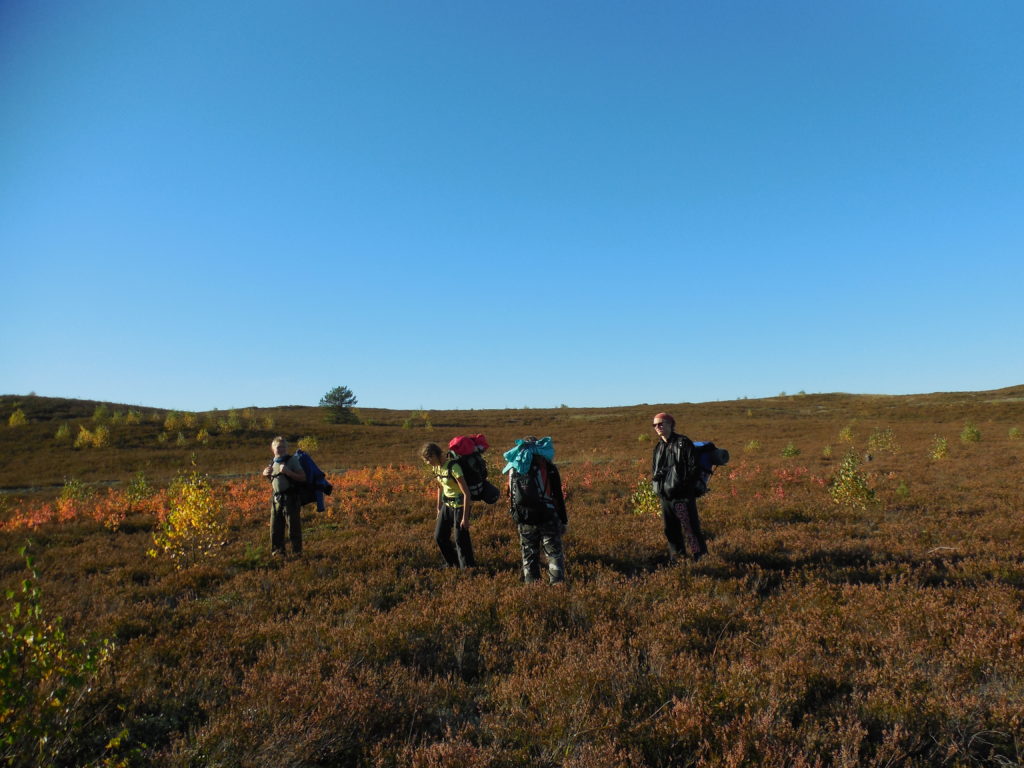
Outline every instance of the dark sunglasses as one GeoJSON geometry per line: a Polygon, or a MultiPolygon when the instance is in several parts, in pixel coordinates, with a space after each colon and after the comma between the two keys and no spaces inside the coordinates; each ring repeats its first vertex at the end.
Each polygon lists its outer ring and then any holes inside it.
{"type": "Polygon", "coordinates": [[[665,427],[667,423],[665,422],[658,422],[651,425],[655,428],[661,427],[665,427]]]}

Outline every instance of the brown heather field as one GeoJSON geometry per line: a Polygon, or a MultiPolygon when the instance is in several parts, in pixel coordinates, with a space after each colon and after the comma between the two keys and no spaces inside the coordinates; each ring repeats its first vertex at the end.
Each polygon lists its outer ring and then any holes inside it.
{"type": "Polygon", "coordinates": [[[1009,766],[1024,764],[1024,439],[1024,386],[999,391],[898,397],[807,395],[717,403],[589,409],[405,412],[361,409],[362,425],[327,425],[318,409],[289,407],[182,416],[138,408],[31,397],[0,397],[4,467],[0,482],[0,585],[11,592],[5,604],[0,754],[7,765],[468,767],[473,766],[1009,766]],[[480,567],[470,574],[444,570],[432,539],[432,489],[416,457],[420,443],[482,430],[492,441],[492,473],[497,474],[501,453],[523,434],[552,435],[569,494],[568,587],[520,584],[516,537],[503,499],[490,509],[477,504],[472,530],[480,567]],[[635,512],[630,497],[647,471],[652,442],[650,417],[663,407],[676,415],[682,432],[730,448],[734,461],[718,471],[701,506],[711,554],[698,564],[668,565],[658,517],[635,512]],[[257,477],[275,433],[317,437],[316,457],[338,486],[325,513],[305,513],[306,555],[281,562],[268,558],[267,487],[257,477]],[[194,456],[199,470],[210,474],[223,525],[221,547],[188,563],[147,555],[167,513],[168,483],[194,456]],[[865,504],[833,501],[830,486],[849,450],[865,460],[855,474],[874,494],[865,504]],[[38,575],[40,615],[25,610],[26,540],[38,575]],[[71,447],[82,426],[93,432],[105,425],[103,447],[71,447]],[[112,644],[91,672],[80,648],[112,644]],[[937,437],[946,439],[946,455],[935,458],[937,437]],[[7,426],[17,408],[28,423],[7,426]]]}

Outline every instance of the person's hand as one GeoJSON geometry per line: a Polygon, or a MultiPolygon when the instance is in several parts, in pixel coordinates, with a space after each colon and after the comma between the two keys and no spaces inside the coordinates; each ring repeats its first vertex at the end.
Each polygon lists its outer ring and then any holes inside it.
{"type": "Polygon", "coordinates": [[[468,530],[470,525],[468,517],[463,517],[460,522],[460,527],[464,530],[468,530]]]}
{"type": "Polygon", "coordinates": [[[272,465],[269,465],[263,469],[262,476],[267,477],[271,476],[272,472],[272,465]]]}

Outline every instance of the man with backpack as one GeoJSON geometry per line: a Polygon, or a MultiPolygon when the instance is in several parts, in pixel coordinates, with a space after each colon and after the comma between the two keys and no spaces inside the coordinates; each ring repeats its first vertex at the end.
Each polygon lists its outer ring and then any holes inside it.
{"type": "Polygon", "coordinates": [[[516,446],[503,455],[508,462],[503,471],[509,474],[510,514],[517,525],[520,541],[523,578],[527,584],[540,579],[540,552],[542,548],[546,557],[549,581],[552,585],[564,583],[565,567],[562,537],[568,522],[564,497],[559,472],[553,461],[554,451],[550,436],[539,440],[530,436],[517,441],[516,446]]]}
{"type": "Polygon", "coordinates": [[[671,560],[686,556],[687,550],[695,562],[707,553],[706,542],[700,526],[696,505],[697,485],[701,476],[693,442],[686,436],[675,432],[675,419],[663,411],[653,417],[653,426],[659,439],[653,451],[652,470],[652,487],[661,502],[664,531],[667,540],[671,560]]]}
{"type": "Polygon", "coordinates": [[[261,473],[271,481],[273,492],[271,502],[271,556],[283,556],[285,552],[284,535],[286,518],[288,523],[289,537],[294,555],[300,556],[302,552],[301,511],[300,488],[306,480],[306,475],[297,456],[288,454],[288,444],[284,437],[278,436],[273,439],[271,446],[274,459],[261,473]]]}
{"type": "Polygon", "coordinates": [[[437,512],[434,538],[446,563],[451,567],[470,568],[476,565],[469,531],[472,500],[471,493],[461,466],[456,458],[446,458],[440,447],[434,443],[426,443],[421,450],[421,458],[431,466],[438,485],[436,506],[437,512]],[[454,528],[455,534],[454,546],[451,537],[454,528]]]}

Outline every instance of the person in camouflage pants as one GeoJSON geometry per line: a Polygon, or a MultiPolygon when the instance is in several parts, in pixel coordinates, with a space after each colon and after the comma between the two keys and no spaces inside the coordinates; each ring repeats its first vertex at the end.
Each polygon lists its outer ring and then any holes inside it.
{"type": "Polygon", "coordinates": [[[531,436],[517,442],[517,446],[504,455],[510,462],[506,469],[509,475],[510,512],[517,525],[520,542],[523,579],[527,584],[540,580],[541,550],[546,557],[549,583],[560,584],[565,581],[565,560],[562,538],[568,523],[565,501],[558,469],[552,461],[554,451],[549,437],[539,441],[531,436]]]}

